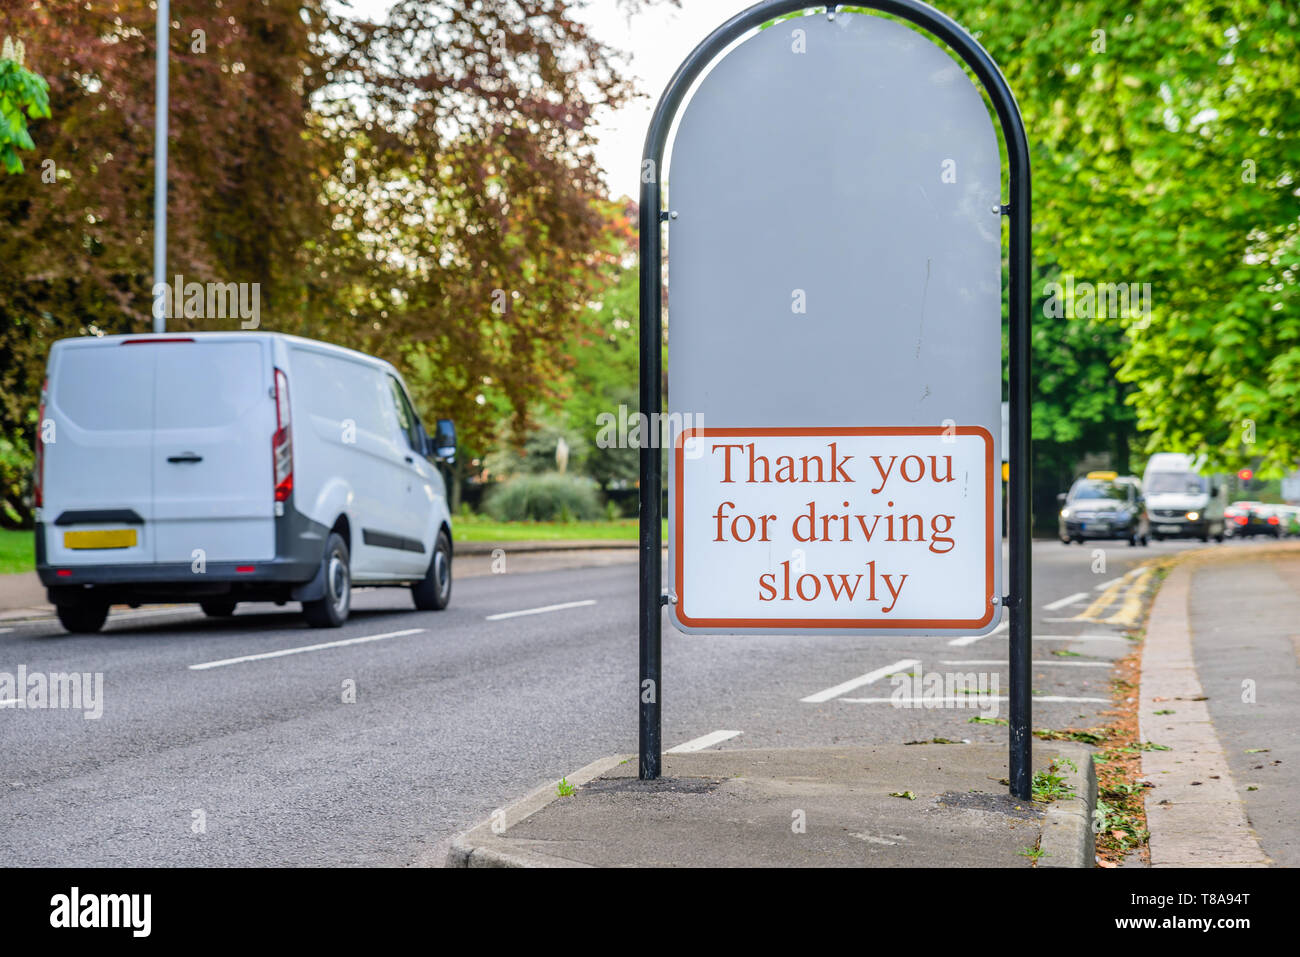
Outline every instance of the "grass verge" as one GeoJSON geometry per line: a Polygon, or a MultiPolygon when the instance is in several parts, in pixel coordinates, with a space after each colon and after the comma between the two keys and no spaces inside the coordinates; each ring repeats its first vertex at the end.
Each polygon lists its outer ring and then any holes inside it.
{"type": "Polygon", "coordinates": [[[30,530],[20,531],[0,529],[0,574],[7,574],[34,571],[34,533],[30,530]]]}
{"type": "MultiPolygon", "coordinates": [[[[637,519],[559,522],[498,522],[482,516],[453,517],[454,536],[458,542],[502,542],[521,541],[618,540],[635,541],[638,536],[639,523],[637,519]]],[[[664,522],[663,539],[667,541],[667,524],[664,522]]]]}

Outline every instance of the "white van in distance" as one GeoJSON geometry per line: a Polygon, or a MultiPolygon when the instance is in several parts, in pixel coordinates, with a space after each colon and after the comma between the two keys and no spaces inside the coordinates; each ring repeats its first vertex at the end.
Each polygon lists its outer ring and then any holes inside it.
{"type": "Polygon", "coordinates": [[[1181,453],[1156,453],[1149,458],[1143,475],[1143,490],[1150,527],[1151,538],[1157,542],[1165,538],[1198,538],[1205,543],[1214,538],[1221,543],[1225,536],[1226,485],[1220,477],[1203,475],[1205,458],[1181,453]]]}
{"type": "Polygon", "coordinates": [[[444,481],[433,460],[454,458],[456,437],[450,420],[439,420],[436,440],[425,432],[398,371],[387,362],[354,351],[288,335],[257,331],[87,337],[57,341],[51,349],[41,403],[35,482],[37,571],[64,626],[72,632],[97,632],[111,605],[197,601],[210,617],[230,616],[239,601],[299,601],[310,625],[336,628],[348,618],[353,585],[410,585],[417,609],[441,610],[451,598],[452,531],[444,481]]]}

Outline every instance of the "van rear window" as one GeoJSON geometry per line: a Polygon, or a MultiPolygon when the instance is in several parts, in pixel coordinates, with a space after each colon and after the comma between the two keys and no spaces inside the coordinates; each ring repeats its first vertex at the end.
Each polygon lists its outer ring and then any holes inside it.
{"type": "Polygon", "coordinates": [[[150,429],[153,425],[153,375],[154,355],[152,351],[97,346],[68,348],[61,352],[57,366],[52,398],[56,407],[78,427],[93,431],[150,429]]]}
{"type": "Polygon", "coordinates": [[[103,346],[69,348],[61,354],[53,385],[54,404],[78,427],[94,431],[196,428],[224,426],[238,420],[257,404],[267,405],[267,385],[261,343],[229,341],[161,345],[150,349],[103,346]]]}
{"type": "Polygon", "coordinates": [[[269,382],[267,369],[263,365],[263,350],[259,341],[225,341],[164,348],[157,352],[157,429],[217,427],[229,424],[241,418],[256,404],[267,406],[269,382]]]}

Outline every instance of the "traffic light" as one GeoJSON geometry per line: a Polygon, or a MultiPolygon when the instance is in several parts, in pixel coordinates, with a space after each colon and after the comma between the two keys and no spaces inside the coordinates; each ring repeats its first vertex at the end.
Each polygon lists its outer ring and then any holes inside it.
{"type": "Polygon", "coordinates": [[[1243,482],[1249,482],[1253,477],[1253,470],[1249,468],[1242,468],[1237,474],[1239,479],[1243,482]]]}

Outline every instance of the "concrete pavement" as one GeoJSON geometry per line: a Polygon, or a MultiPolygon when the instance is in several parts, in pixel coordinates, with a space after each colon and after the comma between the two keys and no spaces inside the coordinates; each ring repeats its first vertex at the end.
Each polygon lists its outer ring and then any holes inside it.
{"type": "Polygon", "coordinates": [[[1300,792],[1300,637],[1300,545],[1279,545],[1253,549],[1196,553],[1174,567],[1153,605],[1143,656],[1139,716],[1142,738],[1169,750],[1150,750],[1143,755],[1143,774],[1153,785],[1145,795],[1152,867],[1300,865],[1300,837],[1296,831],[1296,794],[1300,792]]]}
{"type": "Polygon", "coordinates": [[[0,620],[32,618],[52,615],[55,611],[48,601],[45,589],[34,571],[17,573],[0,574],[0,620]]]}
{"type": "Polygon", "coordinates": [[[713,750],[665,754],[663,778],[639,782],[635,759],[606,758],[572,775],[577,791],[561,796],[554,786],[540,791],[453,842],[448,864],[461,867],[564,866],[662,867],[1027,867],[1037,858],[1039,866],[1092,867],[1092,841],[1087,822],[1096,796],[1089,749],[1075,743],[1038,751],[1036,771],[1066,757],[1075,767],[1060,764],[1077,796],[1058,805],[1016,800],[999,781],[1008,772],[1005,746],[933,744],[861,747],[713,750]]]}

